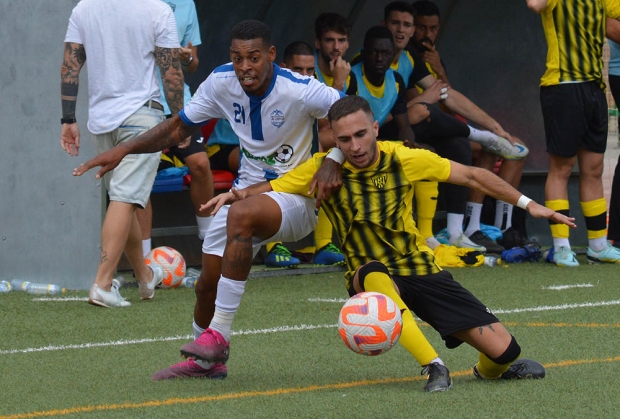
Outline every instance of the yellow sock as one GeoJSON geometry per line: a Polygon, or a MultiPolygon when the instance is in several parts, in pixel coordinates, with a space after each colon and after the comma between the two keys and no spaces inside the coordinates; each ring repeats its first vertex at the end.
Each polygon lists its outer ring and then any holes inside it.
{"type": "Polygon", "coordinates": [[[422,237],[426,238],[433,236],[432,223],[436,212],[438,193],[438,183],[429,181],[420,181],[415,183],[415,192],[414,192],[416,203],[417,223],[417,227],[422,237]]]}
{"type": "Polygon", "coordinates": [[[315,229],[314,235],[316,248],[320,249],[332,242],[332,238],[333,230],[332,225],[326,215],[323,209],[320,209],[318,216],[318,220],[317,225],[315,229]]]}
{"type": "Polygon", "coordinates": [[[479,373],[486,379],[496,379],[500,377],[502,373],[508,370],[511,364],[514,360],[510,363],[501,365],[496,363],[489,358],[484,354],[480,352],[479,355],[479,361],[476,366],[479,373]]]}
{"type": "MultiPolygon", "coordinates": [[[[567,216],[569,215],[569,201],[564,199],[559,199],[557,200],[545,201],[545,205],[551,209],[557,212],[567,216]]],[[[553,238],[569,238],[569,227],[564,224],[559,224],[549,220],[551,232],[553,238]]]]}
{"type": "Polygon", "coordinates": [[[599,199],[587,202],[580,202],[582,210],[585,220],[585,224],[587,229],[588,239],[595,239],[605,237],[607,233],[607,222],[606,218],[607,214],[607,207],[605,197],[599,199]]]}
{"type": "Polygon", "coordinates": [[[402,300],[400,296],[397,292],[391,279],[387,274],[380,272],[374,272],[367,275],[364,280],[364,285],[365,291],[372,291],[379,292],[389,297],[396,303],[402,314],[403,325],[399,342],[413,355],[420,365],[426,365],[439,356],[425,337],[416,322],[411,312],[402,300]]]}
{"type": "Polygon", "coordinates": [[[280,242],[272,242],[267,244],[266,247],[267,252],[270,252],[273,248],[274,246],[278,244],[283,244],[280,242]]]}

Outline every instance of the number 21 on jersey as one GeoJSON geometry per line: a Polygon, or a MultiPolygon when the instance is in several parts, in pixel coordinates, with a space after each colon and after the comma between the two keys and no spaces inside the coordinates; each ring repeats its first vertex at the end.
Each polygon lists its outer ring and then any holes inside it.
{"type": "Polygon", "coordinates": [[[236,123],[240,123],[245,124],[245,111],[243,106],[237,103],[233,103],[234,110],[234,120],[236,123]]]}

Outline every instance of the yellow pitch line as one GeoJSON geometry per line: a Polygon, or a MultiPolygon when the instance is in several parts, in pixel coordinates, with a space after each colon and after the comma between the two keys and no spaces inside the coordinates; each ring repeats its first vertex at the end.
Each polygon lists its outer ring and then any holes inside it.
{"type": "MultiPolygon", "coordinates": [[[[188,397],[184,398],[172,398],[164,400],[157,400],[135,403],[107,404],[41,411],[0,416],[0,419],[26,419],[44,417],[50,417],[92,412],[167,406],[205,402],[209,402],[256,397],[265,397],[325,390],[335,390],[365,386],[401,383],[425,380],[425,376],[415,376],[413,377],[391,378],[371,380],[364,380],[341,383],[292,388],[284,388],[262,391],[252,391],[236,393],[231,393],[213,396],[188,397]]],[[[545,368],[568,367],[578,365],[620,361],[620,356],[614,357],[577,360],[567,360],[544,364],[545,368]]],[[[468,376],[472,374],[471,370],[451,372],[452,377],[468,376]]]]}

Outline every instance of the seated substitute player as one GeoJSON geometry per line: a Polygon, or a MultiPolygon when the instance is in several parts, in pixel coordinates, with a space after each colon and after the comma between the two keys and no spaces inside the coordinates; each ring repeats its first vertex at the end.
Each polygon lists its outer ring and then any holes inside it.
{"type": "MultiPolygon", "coordinates": [[[[234,25],[230,39],[230,63],[217,67],[199,87],[192,100],[176,115],[136,138],[97,156],[74,170],[74,175],[79,176],[92,167],[101,166],[96,178],[114,168],[127,154],[152,152],[170,147],[190,135],[209,119],[226,118],[239,138],[241,158],[238,176],[234,183],[235,188],[244,188],[264,180],[275,179],[310,158],[314,127],[317,118],[325,118],[330,106],[344,94],[312,78],[300,76],[274,64],[276,53],[269,26],[259,21],[247,20],[234,25]]],[[[241,301],[254,256],[263,244],[275,241],[297,241],[315,229],[317,219],[315,201],[309,197],[275,193],[263,196],[241,222],[227,223],[227,206],[214,217],[203,243],[202,270],[195,289],[196,297],[193,325],[195,340],[181,347],[181,353],[190,358],[154,374],[153,379],[188,377],[222,378],[228,375],[226,364],[228,357],[232,321],[241,301]],[[200,362],[216,355],[216,361],[200,362]],[[235,238],[227,241],[227,233],[235,238]]],[[[316,176],[319,197],[341,184],[341,164],[328,158],[324,167],[316,176]]]]}
{"type": "Polygon", "coordinates": [[[323,13],[315,19],[315,66],[315,77],[320,81],[340,91],[345,92],[348,86],[349,77],[351,66],[344,58],[349,46],[349,35],[351,30],[351,26],[344,17],[336,13],[323,13]]]}
{"type": "MultiPolygon", "coordinates": [[[[493,249],[497,253],[503,250],[526,245],[529,241],[518,230],[512,227],[512,221],[513,205],[502,201],[496,201],[494,226],[502,230],[503,238],[497,242],[502,246],[496,245],[490,238],[480,231],[481,227],[480,220],[484,195],[476,190],[470,190],[467,204],[465,222],[466,227],[465,233],[473,242],[485,245],[489,250],[493,249]]],[[[413,2],[415,30],[409,44],[424,60],[428,71],[437,78],[447,82],[446,70],[435,44],[441,26],[439,9],[435,3],[425,0],[413,2]]],[[[519,186],[525,161],[525,157],[517,159],[504,159],[497,175],[516,188],[519,186]]],[[[474,155],[474,165],[492,171],[501,155],[493,150],[484,150],[478,143],[472,142],[472,148],[474,155]]],[[[515,138],[517,143],[523,143],[515,138]]]]}
{"type": "MultiPolygon", "coordinates": [[[[387,4],[384,10],[384,18],[380,24],[389,29],[394,36],[396,53],[391,68],[403,75],[407,83],[407,95],[409,102],[409,116],[412,123],[429,115],[423,122],[412,126],[419,141],[432,145],[439,155],[470,166],[472,157],[470,142],[477,143],[495,155],[510,159],[522,159],[528,152],[526,147],[514,146],[506,139],[488,131],[475,129],[462,121],[441,111],[446,109],[445,103],[449,96],[447,83],[433,78],[433,74],[415,50],[407,48],[415,32],[414,19],[415,11],[409,3],[398,1],[387,4]],[[413,104],[422,102],[427,105],[441,100],[441,106],[431,106],[427,110],[413,104]],[[423,89],[417,85],[425,82],[430,83],[430,87],[423,89]]],[[[462,225],[464,220],[468,191],[455,185],[444,185],[447,198],[448,226],[450,237],[450,243],[459,245],[466,244],[474,248],[483,248],[490,252],[497,252],[504,249],[490,239],[482,240],[472,240],[463,231],[462,225]]],[[[434,214],[437,202],[419,195],[416,191],[416,200],[419,214],[434,214]]],[[[490,124],[495,122],[459,93],[461,104],[481,112],[478,116],[490,124]]],[[[439,243],[432,236],[428,242],[439,243]]],[[[420,190],[428,195],[432,191],[420,190]]],[[[389,131],[389,126],[384,128],[383,132],[389,131]]],[[[431,185],[422,185],[429,189],[431,185]]]]}
{"type": "MultiPolygon", "coordinates": [[[[400,308],[403,316],[403,328],[399,342],[409,350],[424,367],[423,372],[429,374],[426,391],[442,391],[450,388],[451,382],[448,369],[442,363],[432,360],[437,356],[424,337],[414,319],[412,312],[439,332],[448,348],[456,348],[464,341],[479,351],[479,359],[473,368],[474,375],[481,379],[543,378],[546,370],[537,362],[519,358],[521,349],[515,338],[510,334],[489,309],[436,264],[434,256],[418,232],[411,216],[412,183],[429,178],[442,182],[452,182],[475,188],[524,208],[533,216],[575,227],[573,219],[540,205],[526,197],[489,171],[459,164],[422,149],[411,149],[393,142],[377,142],[378,125],[366,100],[358,96],[348,96],[337,101],[330,109],[328,116],[339,148],[344,154],[342,187],[332,195],[321,200],[321,205],[334,225],[342,243],[347,262],[346,284],[349,295],[365,291],[380,292],[392,298],[400,308]]],[[[313,158],[278,179],[254,185],[243,190],[233,190],[210,201],[207,206],[217,212],[221,205],[230,204],[229,221],[238,220],[266,193],[276,191],[307,196],[314,173],[325,157],[318,152],[313,158]]]]}

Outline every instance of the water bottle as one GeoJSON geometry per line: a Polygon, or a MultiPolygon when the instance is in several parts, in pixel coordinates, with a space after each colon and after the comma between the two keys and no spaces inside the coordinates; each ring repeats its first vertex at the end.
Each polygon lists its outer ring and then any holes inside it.
{"type": "Polygon", "coordinates": [[[11,288],[12,290],[19,291],[26,291],[27,286],[31,283],[28,281],[23,280],[19,279],[12,279],[10,282],[11,288]]]}
{"type": "Polygon", "coordinates": [[[56,294],[65,293],[66,289],[54,284],[33,283],[29,283],[26,288],[26,291],[30,294],[56,294]]]}
{"type": "Polygon", "coordinates": [[[198,278],[193,276],[187,276],[183,278],[182,283],[184,287],[189,288],[194,288],[198,278]]]}
{"type": "Polygon", "coordinates": [[[199,277],[201,272],[200,270],[193,268],[188,268],[186,274],[187,277],[199,277]]]}
{"type": "Polygon", "coordinates": [[[117,289],[119,289],[124,285],[125,281],[124,277],[120,275],[118,276],[113,278],[112,281],[113,285],[115,285],[117,289]]]}
{"type": "Polygon", "coordinates": [[[487,266],[493,267],[499,264],[500,263],[500,259],[496,256],[492,255],[488,255],[484,257],[484,264],[487,266]]]}
{"type": "Polygon", "coordinates": [[[7,293],[11,291],[11,285],[9,282],[5,281],[0,281],[0,293],[7,293]]]}

